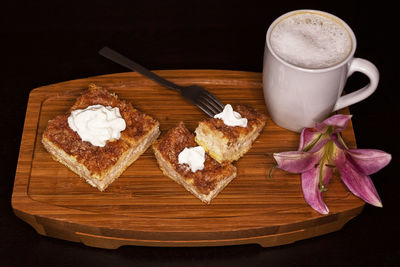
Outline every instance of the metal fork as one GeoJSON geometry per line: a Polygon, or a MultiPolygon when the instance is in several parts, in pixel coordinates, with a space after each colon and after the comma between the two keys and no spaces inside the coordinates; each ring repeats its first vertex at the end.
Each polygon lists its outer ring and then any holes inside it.
{"type": "Polygon", "coordinates": [[[166,87],[180,92],[184,98],[195,104],[197,106],[208,115],[211,117],[223,111],[224,106],[220,100],[215,96],[211,93],[202,87],[197,85],[184,86],[180,86],[165,79],[148,70],[142,66],[135,62],[129,59],[108,47],[105,47],[98,51],[103,56],[131,70],[135,71],[144,76],[166,87]]]}

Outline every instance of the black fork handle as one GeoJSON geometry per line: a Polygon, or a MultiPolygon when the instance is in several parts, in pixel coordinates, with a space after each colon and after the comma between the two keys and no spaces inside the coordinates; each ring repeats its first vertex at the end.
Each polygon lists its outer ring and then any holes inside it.
{"type": "Polygon", "coordinates": [[[156,82],[169,88],[174,90],[181,91],[181,87],[180,86],[169,81],[155,74],[149,70],[140,65],[124,56],[117,52],[106,46],[100,50],[99,49],[99,54],[131,70],[135,71],[144,76],[156,82]]]}

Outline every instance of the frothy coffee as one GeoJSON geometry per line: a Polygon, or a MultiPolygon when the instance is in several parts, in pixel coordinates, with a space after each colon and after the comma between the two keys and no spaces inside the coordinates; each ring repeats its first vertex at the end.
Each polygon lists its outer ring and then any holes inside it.
{"type": "Polygon", "coordinates": [[[345,59],[351,51],[352,47],[352,41],[350,35],[344,27],[337,22],[324,16],[313,13],[300,13],[291,16],[278,23],[274,28],[270,36],[270,44],[275,53],[284,60],[290,63],[301,67],[314,69],[330,67],[339,63],[345,59]]]}

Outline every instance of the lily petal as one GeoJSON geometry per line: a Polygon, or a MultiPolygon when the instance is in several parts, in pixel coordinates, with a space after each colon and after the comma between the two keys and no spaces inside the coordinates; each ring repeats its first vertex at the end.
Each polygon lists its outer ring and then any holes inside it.
{"type": "Polygon", "coordinates": [[[313,153],[320,150],[324,145],[330,141],[331,137],[317,132],[313,132],[313,128],[304,128],[301,134],[299,147],[298,151],[308,152],[313,153]]]}
{"type": "Polygon", "coordinates": [[[299,146],[298,150],[301,151],[302,151],[307,147],[309,146],[318,139],[321,134],[322,133],[318,132],[315,128],[303,128],[303,129],[300,136],[299,146]]]}
{"type": "Polygon", "coordinates": [[[325,132],[329,126],[334,126],[334,132],[340,132],[344,130],[347,126],[348,123],[352,116],[352,115],[337,114],[328,118],[322,122],[317,124],[316,127],[317,131],[321,132],[325,132]]]}
{"type": "Polygon", "coordinates": [[[319,181],[320,169],[322,166],[322,184],[326,187],[330,180],[332,176],[332,168],[323,165],[316,168],[313,168],[305,172],[303,172],[301,176],[302,180],[302,189],[304,197],[307,203],[315,210],[321,214],[328,214],[329,210],[324,202],[322,197],[322,193],[319,187],[319,181]]]}
{"type": "Polygon", "coordinates": [[[346,152],[347,160],[349,160],[357,171],[365,175],[370,175],[378,171],[387,165],[391,160],[391,155],[383,151],[374,149],[347,149],[346,152]]]}
{"type": "Polygon", "coordinates": [[[299,146],[298,151],[309,152],[313,153],[314,152],[319,150],[330,140],[330,136],[324,135],[320,133],[313,128],[304,128],[301,133],[299,146]]]}
{"type": "Polygon", "coordinates": [[[301,173],[305,171],[309,170],[315,167],[321,159],[323,154],[323,150],[314,153],[297,151],[291,151],[278,153],[274,153],[273,156],[276,161],[279,165],[277,167],[283,170],[293,173],[301,173]]]}
{"type": "Polygon", "coordinates": [[[350,161],[346,160],[345,152],[341,150],[341,153],[338,153],[338,156],[335,161],[338,170],[341,176],[342,180],[350,191],[355,195],[359,197],[369,204],[379,207],[383,207],[382,206],[381,200],[376,190],[370,177],[362,173],[358,172],[356,167],[350,161]]]}

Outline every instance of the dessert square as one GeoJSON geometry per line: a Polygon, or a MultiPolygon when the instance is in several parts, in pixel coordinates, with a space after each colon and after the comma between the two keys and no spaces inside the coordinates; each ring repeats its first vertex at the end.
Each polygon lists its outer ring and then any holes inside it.
{"type": "Polygon", "coordinates": [[[230,181],[236,177],[236,168],[232,165],[228,163],[220,164],[208,155],[205,153],[204,169],[193,172],[188,165],[179,163],[179,154],[186,148],[192,148],[198,146],[194,139],[194,135],[186,128],[183,122],[180,122],[177,126],[171,129],[161,138],[153,144],[153,149],[160,168],[164,174],[183,186],[183,187],[205,203],[209,204],[230,181]]]}
{"type": "Polygon", "coordinates": [[[94,84],[90,84],[88,90],[77,99],[75,103],[66,114],[60,115],[49,121],[47,127],[42,136],[42,142],[45,148],[55,160],[66,166],[82,178],[88,183],[102,192],[114,181],[119,177],[126,168],[130,165],[156,140],[159,135],[159,122],[134,108],[131,104],[120,99],[114,94],[105,89],[94,84]],[[120,139],[114,138],[107,141],[104,146],[94,145],[89,141],[83,141],[80,135],[69,126],[68,119],[73,111],[83,110],[88,107],[95,105],[101,105],[105,107],[113,108],[117,107],[126,125],[125,129],[120,134],[120,139]]]}
{"type": "Polygon", "coordinates": [[[208,118],[200,122],[195,131],[196,136],[195,141],[204,148],[209,155],[219,162],[230,162],[238,160],[242,156],[250,149],[253,143],[259,135],[266,123],[266,116],[258,112],[253,108],[243,105],[237,105],[234,110],[240,114],[242,118],[247,118],[247,127],[235,126],[227,126],[222,119],[216,118],[208,118]]]}

